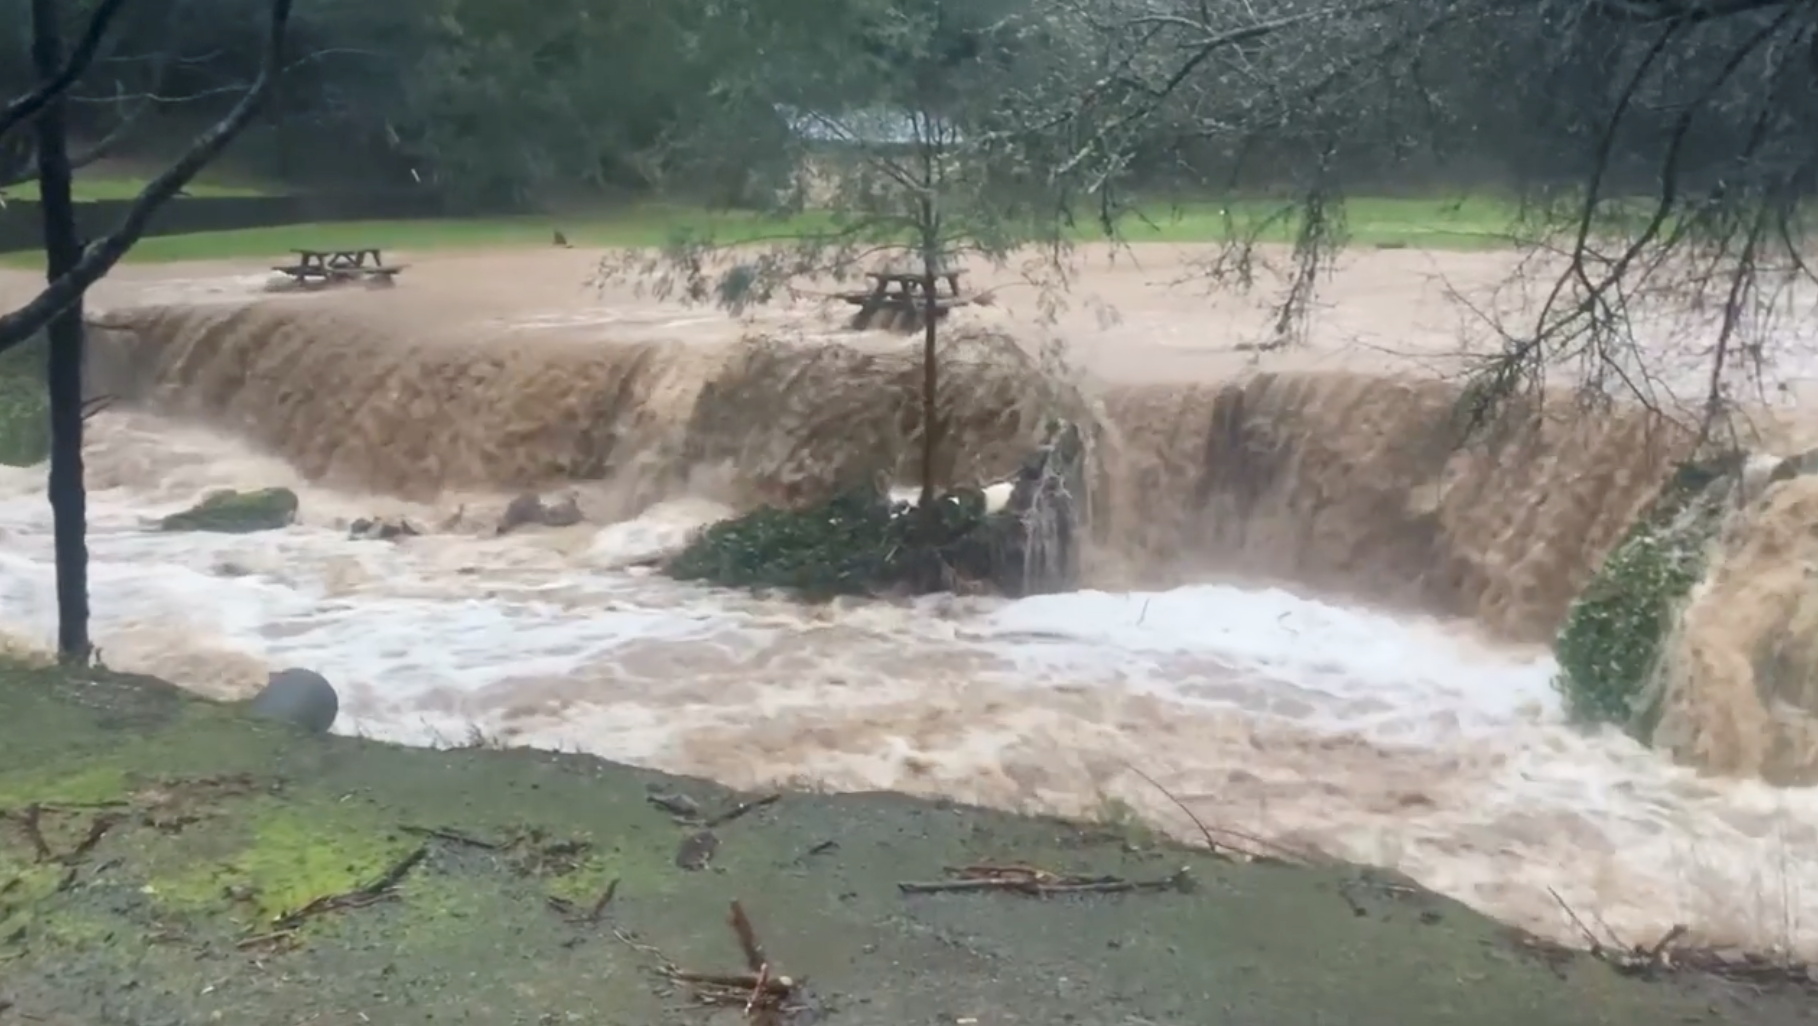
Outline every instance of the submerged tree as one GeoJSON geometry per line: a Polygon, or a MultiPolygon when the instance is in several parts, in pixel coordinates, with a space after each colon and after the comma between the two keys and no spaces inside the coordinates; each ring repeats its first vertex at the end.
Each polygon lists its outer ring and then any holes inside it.
{"type": "Polygon", "coordinates": [[[71,195],[71,172],[65,104],[69,90],[79,82],[105,44],[113,22],[128,0],[98,0],[73,46],[64,44],[64,5],[55,0],[31,0],[31,58],[37,85],[0,109],[0,143],[15,132],[31,127],[42,203],[47,285],[31,302],[0,317],[0,354],[45,332],[49,344],[46,370],[51,440],[49,495],[54,514],[59,616],[58,645],[60,658],[76,661],[89,659],[85,488],[83,481],[82,444],[84,413],[82,296],[140,239],[156,209],[174,196],[250,122],[279,72],[292,0],[272,0],[260,74],[230,112],[193,141],[181,157],[143,189],[112,232],[85,246],[80,238],[71,195]]]}
{"type": "Polygon", "coordinates": [[[938,341],[948,300],[939,287],[970,258],[1001,266],[1019,250],[1064,279],[1068,216],[1078,197],[1077,183],[1057,170],[1063,122],[1054,116],[1079,69],[1055,20],[1001,0],[866,0],[860,3],[729,12],[744,59],[730,56],[710,107],[692,112],[702,128],[670,140],[667,163],[694,168],[693,182],[712,181],[757,212],[730,237],[688,232],[660,254],[607,258],[602,277],[632,276],[694,301],[714,301],[734,311],[769,300],[805,278],[847,279],[869,269],[888,268],[919,282],[919,315],[911,319],[921,333],[921,508],[930,520],[943,485],[937,454],[943,442],[938,341]]]}

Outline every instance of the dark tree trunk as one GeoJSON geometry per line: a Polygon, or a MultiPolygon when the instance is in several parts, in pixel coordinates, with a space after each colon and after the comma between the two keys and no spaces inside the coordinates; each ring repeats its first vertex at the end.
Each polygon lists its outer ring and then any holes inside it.
{"type": "Polygon", "coordinates": [[[923,324],[923,374],[922,389],[923,447],[921,455],[922,484],[920,506],[923,521],[931,532],[938,519],[934,501],[937,493],[937,455],[942,433],[938,404],[938,313],[936,295],[937,270],[933,256],[924,258],[923,277],[924,299],[923,324]]]}
{"type": "MultiPolygon", "coordinates": [[[[61,660],[86,663],[90,655],[86,533],[86,503],[83,461],[83,308],[80,298],[47,324],[48,350],[47,382],[51,424],[51,447],[48,492],[53,512],[58,609],[58,649],[61,660]]],[[[37,161],[48,281],[55,282],[75,266],[82,254],[71,198],[71,168],[67,151],[65,101],[60,97],[53,99],[35,119],[37,161]]],[[[39,81],[55,78],[65,58],[57,0],[32,0],[32,56],[39,81]]]]}

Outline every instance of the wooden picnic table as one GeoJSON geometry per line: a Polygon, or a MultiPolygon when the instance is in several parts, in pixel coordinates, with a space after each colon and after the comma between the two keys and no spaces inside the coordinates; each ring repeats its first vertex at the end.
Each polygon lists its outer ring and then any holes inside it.
{"type": "Polygon", "coordinates": [[[291,249],[293,253],[297,254],[301,265],[321,267],[328,269],[368,267],[368,257],[373,267],[383,267],[381,249],[374,247],[341,250],[291,249]]]}
{"type": "Polygon", "coordinates": [[[960,280],[962,272],[949,269],[937,273],[935,277],[935,296],[926,295],[927,278],[923,272],[913,271],[868,272],[866,276],[872,281],[872,289],[843,294],[841,298],[860,308],[850,325],[856,330],[866,330],[879,312],[889,311],[894,315],[908,318],[912,322],[931,307],[937,319],[944,317],[951,307],[960,303],[960,280]],[[939,287],[944,281],[948,290],[943,294],[939,287]]]}
{"type": "Polygon", "coordinates": [[[363,278],[376,283],[391,284],[402,265],[384,265],[381,250],[377,247],[359,247],[350,249],[324,250],[296,248],[289,251],[297,256],[297,263],[272,268],[302,283],[340,281],[363,278]]]}

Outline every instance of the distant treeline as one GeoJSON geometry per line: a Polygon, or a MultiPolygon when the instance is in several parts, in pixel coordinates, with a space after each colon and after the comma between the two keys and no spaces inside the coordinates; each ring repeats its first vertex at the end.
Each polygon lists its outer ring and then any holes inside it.
{"type": "MultiPolygon", "coordinates": [[[[152,218],[147,236],[175,235],[334,221],[414,219],[440,216],[446,212],[442,198],[418,189],[359,194],[179,198],[165,204],[152,218]]],[[[42,245],[41,209],[36,201],[14,201],[0,208],[0,253],[35,249],[42,245]]],[[[76,204],[77,223],[85,239],[92,239],[110,231],[122,218],[133,201],[124,199],[81,202],[76,204]]]]}

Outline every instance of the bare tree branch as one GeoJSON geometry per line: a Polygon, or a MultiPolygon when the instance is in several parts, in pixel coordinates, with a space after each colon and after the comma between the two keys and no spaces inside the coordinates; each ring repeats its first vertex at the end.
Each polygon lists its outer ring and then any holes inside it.
{"type": "Polygon", "coordinates": [[[140,238],[159,207],[175,195],[252,121],[283,68],[283,49],[294,0],[271,0],[270,19],[258,78],[226,117],[195,139],[181,158],[145,186],[113,232],[88,245],[77,265],[24,306],[0,318],[0,352],[26,341],[79,297],[91,285],[103,277],[140,238]]]}
{"type": "Polygon", "coordinates": [[[68,91],[88,70],[101,46],[113,18],[129,0],[101,0],[77,45],[73,48],[59,73],[31,91],[0,108],[0,137],[33,118],[52,100],[68,91]]]}

